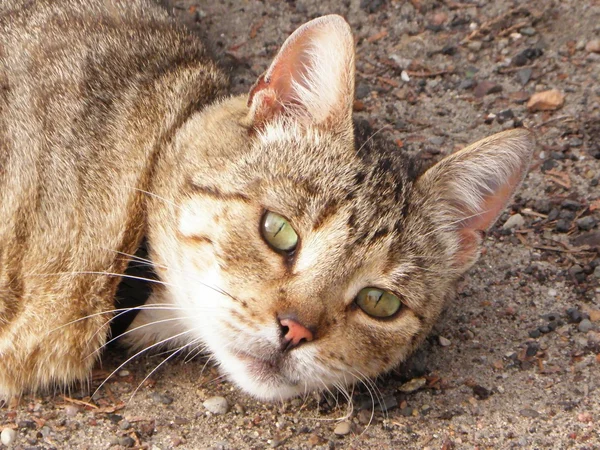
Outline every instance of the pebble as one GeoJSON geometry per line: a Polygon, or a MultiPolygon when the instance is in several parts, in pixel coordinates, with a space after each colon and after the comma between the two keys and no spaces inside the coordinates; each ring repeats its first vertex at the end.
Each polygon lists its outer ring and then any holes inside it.
{"type": "Polygon", "coordinates": [[[67,405],[65,408],[65,413],[67,416],[72,417],[76,415],[79,411],[79,407],[78,407],[75,405],[67,405]]]}
{"type": "Polygon", "coordinates": [[[457,89],[466,90],[470,89],[474,87],[476,83],[473,79],[469,78],[462,80],[457,89]]]}
{"type": "Polygon", "coordinates": [[[401,392],[407,393],[411,393],[416,391],[426,385],[427,382],[425,378],[415,378],[405,383],[398,388],[401,392]]]}
{"type": "Polygon", "coordinates": [[[600,39],[593,39],[587,43],[585,47],[586,51],[596,53],[600,53],[600,39]]]}
{"type": "Polygon", "coordinates": [[[356,88],[356,96],[358,99],[362,99],[366,97],[370,94],[371,90],[370,86],[364,83],[359,83],[356,88]]]}
{"type": "Polygon", "coordinates": [[[511,109],[506,109],[497,113],[497,122],[501,124],[515,117],[514,113],[511,109]]]}
{"type": "Polygon", "coordinates": [[[442,336],[440,336],[438,337],[439,343],[442,347],[447,347],[451,345],[451,341],[448,339],[442,336]]]}
{"type": "Polygon", "coordinates": [[[127,448],[132,447],[135,445],[135,440],[129,436],[125,436],[118,439],[118,445],[122,446],[127,448]]]}
{"type": "Polygon", "coordinates": [[[519,228],[523,226],[525,222],[525,220],[522,215],[517,213],[509,217],[507,221],[503,224],[502,228],[506,230],[509,230],[515,228],[519,228]]]}
{"type": "Polygon", "coordinates": [[[211,397],[207,399],[207,400],[203,402],[203,406],[210,412],[214,414],[221,415],[227,413],[229,409],[229,405],[227,401],[224,397],[218,396],[214,396],[216,397],[211,397]]]}
{"type": "Polygon", "coordinates": [[[600,266],[598,266],[594,269],[593,276],[595,277],[599,279],[600,279],[600,266]]]}
{"type": "Polygon", "coordinates": [[[539,349],[539,344],[536,343],[538,342],[530,342],[527,344],[526,355],[528,357],[532,357],[536,355],[538,353],[539,349]]]}
{"type": "Polygon", "coordinates": [[[569,199],[565,199],[560,205],[562,209],[566,209],[571,211],[575,211],[579,210],[582,206],[579,202],[569,199]]]}
{"type": "Polygon", "coordinates": [[[166,404],[164,405],[169,405],[173,402],[173,398],[165,394],[157,393],[159,392],[154,392],[152,395],[152,400],[157,403],[166,404]]]}
{"type": "Polygon", "coordinates": [[[373,418],[372,413],[373,415],[372,411],[364,409],[366,410],[360,410],[357,416],[358,422],[364,425],[365,425],[369,424],[372,420],[373,418]]]}
{"type": "Polygon", "coordinates": [[[343,436],[349,434],[351,431],[351,422],[347,421],[343,421],[339,423],[335,426],[334,433],[335,434],[339,436],[343,436]]]}
{"type": "Polygon", "coordinates": [[[581,312],[576,308],[569,308],[566,310],[567,318],[567,322],[570,323],[580,323],[583,319],[584,318],[581,312]]]}
{"type": "Polygon", "coordinates": [[[522,34],[526,36],[532,36],[536,34],[536,30],[532,27],[524,27],[526,28],[522,28],[518,31],[522,34]]]}
{"type": "Polygon", "coordinates": [[[3,445],[8,446],[12,445],[16,440],[17,438],[17,431],[11,428],[4,428],[0,434],[0,440],[3,445]]]}
{"type": "MultiPolygon", "coordinates": [[[[515,103],[518,104],[522,104],[528,101],[530,97],[529,93],[525,91],[517,91],[510,94],[509,95],[510,100],[515,103]]],[[[541,156],[539,158],[543,159],[541,156]]]]}
{"type": "Polygon", "coordinates": [[[564,105],[564,101],[565,97],[559,90],[555,89],[545,91],[541,92],[537,92],[532,95],[527,104],[528,110],[532,112],[539,111],[543,111],[556,110],[560,108],[564,105]]]}
{"type": "Polygon", "coordinates": [[[578,228],[585,231],[589,231],[590,230],[596,226],[596,220],[591,216],[587,216],[581,218],[576,221],[578,228]]]}
{"type": "Polygon", "coordinates": [[[557,232],[564,233],[569,232],[571,223],[565,219],[561,219],[556,222],[556,226],[555,229],[557,232]]]}
{"type": "Polygon", "coordinates": [[[478,385],[473,385],[472,388],[473,394],[480,400],[484,400],[490,397],[493,393],[492,391],[482,386],[478,385]]]}
{"type": "Polygon", "coordinates": [[[540,337],[541,336],[541,332],[539,329],[535,329],[528,332],[528,334],[530,337],[535,339],[540,337]]]}
{"type": "Polygon", "coordinates": [[[398,407],[398,402],[395,396],[391,395],[390,395],[383,397],[383,398],[378,404],[377,409],[386,412],[392,409],[394,409],[398,407]]]}
{"type": "Polygon", "coordinates": [[[503,90],[502,85],[497,84],[493,82],[485,80],[478,83],[474,90],[475,97],[481,98],[489,94],[498,93],[503,90]]]}
{"type": "Polygon", "coordinates": [[[538,328],[538,330],[543,334],[547,334],[551,332],[551,330],[549,326],[547,325],[543,325],[538,328]]]}
{"type": "Polygon", "coordinates": [[[477,52],[481,50],[482,46],[482,42],[480,41],[471,41],[467,44],[467,48],[473,52],[477,52]]]}
{"type": "Polygon", "coordinates": [[[579,332],[586,333],[592,330],[594,326],[593,326],[592,322],[588,319],[584,319],[579,323],[578,328],[579,332]]]}
{"type": "Polygon", "coordinates": [[[536,418],[540,416],[540,413],[533,409],[529,408],[525,408],[521,410],[520,409],[520,413],[523,417],[536,418]]]}
{"type": "Polygon", "coordinates": [[[126,377],[130,375],[130,371],[125,369],[122,370],[118,372],[118,374],[119,377],[126,377]]]}
{"type": "Polygon", "coordinates": [[[579,265],[577,264],[575,264],[568,269],[568,273],[573,276],[583,272],[583,268],[579,265]]]}

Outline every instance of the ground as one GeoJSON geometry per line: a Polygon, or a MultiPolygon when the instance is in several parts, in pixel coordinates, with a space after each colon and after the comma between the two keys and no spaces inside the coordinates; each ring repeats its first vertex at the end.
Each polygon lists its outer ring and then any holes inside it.
{"type": "MultiPolygon", "coordinates": [[[[199,449],[290,448],[503,449],[507,448],[600,449],[600,440],[600,166],[600,4],[595,0],[495,0],[420,0],[179,1],[162,0],[171,13],[210,40],[213,51],[230,73],[234,93],[245,92],[263,71],[286,36],[304,21],[326,13],[342,14],[355,32],[358,53],[356,114],[397,142],[399,149],[431,161],[496,131],[523,125],[535,131],[538,142],[531,170],[520,193],[486,238],[484,255],[460,284],[458,293],[423,348],[404,366],[376,382],[374,403],[365,387],[357,387],[352,402],[320,395],[279,404],[262,403],[249,397],[224,380],[202,359],[169,362],[143,381],[165,356],[142,358],[124,366],[92,399],[78,390],[69,395],[25,397],[0,409],[3,442],[13,441],[14,448],[180,448],[199,449]],[[225,415],[210,413],[202,403],[219,395],[229,403],[225,415]],[[559,91],[542,110],[535,111],[533,94],[551,90],[559,91]]],[[[125,359],[119,352],[108,353],[93,382],[94,388],[125,359]]]]}

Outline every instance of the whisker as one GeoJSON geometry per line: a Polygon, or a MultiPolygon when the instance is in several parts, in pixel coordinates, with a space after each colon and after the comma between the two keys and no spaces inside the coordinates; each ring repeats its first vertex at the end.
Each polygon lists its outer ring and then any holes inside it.
{"type": "Polygon", "coordinates": [[[169,318],[155,321],[144,324],[136,327],[132,329],[129,329],[119,335],[112,338],[103,344],[102,346],[95,350],[86,357],[87,358],[95,354],[111,343],[135,331],[149,326],[172,321],[179,320],[185,320],[181,317],[176,317],[174,318],[169,318]]]}
{"type": "MultiPolygon", "coordinates": [[[[170,304],[158,304],[143,305],[139,305],[134,307],[126,308],[120,308],[103,311],[78,318],[60,326],[53,329],[48,332],[48,335],[72,324],[98,316],[119,312],[120,314],[114,318],[121,316],[120,315],[131,311],[140,310],[164,310],[171,311],[186,310],[190,310],[187,308],[183,308],[174,306],[170,304]]],[[[114,319],[112,318],[105,323],[109,323],[114,319]]]]}
{"type": "Polygon", "coordinates": [[[37,276],[41,277],[48,276],[76,275],[102,275],[114,277],[120,277],[138,280],[145,281],[162,285],[169,286],[173,287],[174,285],[169,283],[154,279],[149,278],[130,275],[124,273],[122,274],[100,271],[75,271],[73,272],[61,272],[42,274],[31,274],[28,276],[37,276]]]}
{"type": "Polygon", "coordinates": [[[182,346],[166,358],[153,369],[138,385],[131,395],[127,403],[131,402],[131,401],[137,392],[150,376],[154,373],[164,364],[173,357],[186,348],[190,345],[192,345],[198,340],[194,340],[182,346]]]}
{"type": "Polygon", "coordinates": [[[154,193],[135,187],[124,185],[119,185],[122,187],[128,188],[145,194],[157,199],[161,200],[170,205],[183,211],[183,207],[169,200],[154,193]]]}
{"type": "Polygon", "coordinates": [[[124,362],[118,366],[115,370],[108,375],[105,379],[97,388],[92,395],[92,398],[104,385],[108,380],[124,366],[132,360],[143,353],[151,349],[161,345],[169,341],[196,330],[191,329],[177,334],[168,338],[166,338],[143,349],[139,351],[133,355],[124,362]]]}

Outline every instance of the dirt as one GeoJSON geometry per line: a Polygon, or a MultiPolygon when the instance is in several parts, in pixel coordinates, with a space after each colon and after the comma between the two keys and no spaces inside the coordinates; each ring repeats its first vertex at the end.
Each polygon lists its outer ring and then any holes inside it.
{"type": "MultiPolygon", "coordinates": [[[[535,131],[538,139],[533,165],[520,193],[485,240],[484,256],[459,285],[458,293],[424,347],[403,366],[369,386],[356,386],[350,403],[342,395],[318,394],[280,404],[260,403],[232,386],[204,359],[168,361],[153,372],[167,356],[141,357],[122,367],[92,398],[86,389],[48,396],[26,396],[0,409],[0,429],[17,429],[13,448],[177,448],[200,449],[289,448],[506,449],[511,448],[600,449],[600,146],[600,55],[598,51],[600,34],[600,4],[594,0],[531,0],[527,2],[474,0],[348,1],[319,0],[203,2],[163,0],[171,13],[207,38],[218,58],[231,74],[234,93],[247,91],[289,33],[306,20],[329,12],[346,16],[355,33],[358,53],[356,115],[393,139],[401,150],[434,161],[471,142],[501,130],[523,125],[535,131]],[[531,94],[555,89],[564,95],[564,104],[551,111],[530,111],[526,104],[531,94]],[[217,395],[227,399],[228,413],[210,414],[202,402],[217,395]],[[399,390],[407,381],[420,388],[413,392],[399,390]]],[[[92,383],[92,390],[126,359],[119,351],[108,352],[92,383]]]]}

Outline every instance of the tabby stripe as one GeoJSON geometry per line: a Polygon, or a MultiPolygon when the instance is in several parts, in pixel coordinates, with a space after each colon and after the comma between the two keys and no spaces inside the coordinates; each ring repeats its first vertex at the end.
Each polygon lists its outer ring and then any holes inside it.
{"type": "Polygon", "coordinates": [[[250,203],[250,198],[246,195],[242,193],[238,192],[225,192],[221,191],[215,187],[207,186],[201,186],[196,184],[190,180],[189,185],[192,191],[198,194],[218,200],[233,201],[237,201],[245,203],[250,203]]]}

